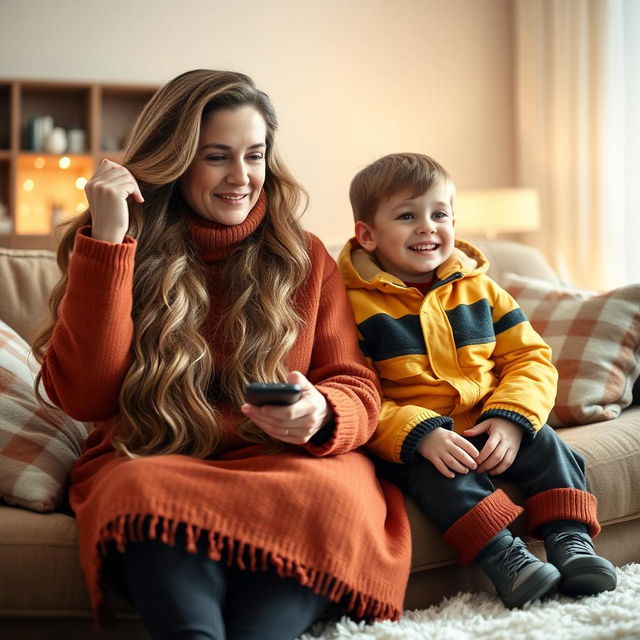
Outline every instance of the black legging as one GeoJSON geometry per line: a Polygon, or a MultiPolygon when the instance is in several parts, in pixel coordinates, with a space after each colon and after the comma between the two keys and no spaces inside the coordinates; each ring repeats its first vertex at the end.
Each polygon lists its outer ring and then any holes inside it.
{"type": "Polygon", "coordinates": [[[302,586],[292,578],[282,578],[273,570],[255,572],[227,566],[225,561],[214,562],[207,557],[205,543],[199,545],[197,554],[186,552],[184,528],[179,526],[174,546],[170,546],[157,540],[128,543],[124,554],[111,548],[105,560],[105,578],[133,602],[153,640],[241,640],[284,640],[297,638],[329,608],[330,600],[302,586]]]}

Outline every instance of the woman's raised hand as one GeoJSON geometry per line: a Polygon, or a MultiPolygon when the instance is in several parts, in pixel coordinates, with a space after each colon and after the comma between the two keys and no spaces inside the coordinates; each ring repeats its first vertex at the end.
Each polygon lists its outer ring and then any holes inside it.
{"type": "Polygon", "coordinates": [[[121,243],[129,227],[129,214],[127,201],[130,196],[138,203],[144,202],[139,186],[132,174],[124,166],[104,158],[93,176],[86,184],[85,189],[90,209],[92,220],[92,237],[96,239],[114,243],[121,243]]]}
{"type": "Polygon", "coordinates": [[[292,405],[282,406],[269,405],[257,406],[245,404],[241,407],[242,412],[271,437],[275,439],[293,444],[301,445],[309,441],[312,436],[321,428],[328,423],[333,414],[325,398],[303,374],[297,371],[293,371],[287,375],[287,382],[299,384],[302,388],[302,393],[300,399],[292,405]]]}

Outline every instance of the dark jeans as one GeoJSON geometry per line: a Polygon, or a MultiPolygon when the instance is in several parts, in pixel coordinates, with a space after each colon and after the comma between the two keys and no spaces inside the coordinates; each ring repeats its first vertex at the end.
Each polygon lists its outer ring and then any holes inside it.
{"type": "MultiPolygon", "coordinates": [[[[443,532],[483,499],[495,491],[491,476],[470,471],[466,474],[456,474],[454,478],[448,478],[441,474],[431,462],[421,457],[417,462],[409,464],[395,464],[384,461],[376,461],[379,472],[385,478],[398,486],[413,499],[426,515],[433,520],[437,527],[443,532]]],[[[533,439],[523,440],[513,464],[499,476],[516,484],[522,491],[526,499],[549,489],[568,488],[586,490],[584,457],[573,450],[558,437],[551,427],[544,425],[533,439]]],[[[467,439],[480,451],[488,438],[487,433],[467,439]]]]}
{"type": "Polygon", "coordinates": [[[154,640],[213,640],[231,639],[254,640],[284,640],[297,638],[329,608],[330,600],[302,586],[292,578],[282,578],[273,570],[252,572],[227,565],[224,559],[216,562],[209,559],[206,552],[206,535],[202,536],[195,555],[186,551],[184,528],[179,527],[173,547],[156,540],[128,543],[124,554],[111,547],[105,559],[104,572],[105,579],[132,601],[154,640]]]}

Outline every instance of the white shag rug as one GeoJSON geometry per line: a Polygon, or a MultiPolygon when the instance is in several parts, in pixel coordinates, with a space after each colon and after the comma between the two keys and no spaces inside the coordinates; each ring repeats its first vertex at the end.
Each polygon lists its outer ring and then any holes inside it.
{"type": "Polygon", "coordinates": [[[347,618],[325,625],[317,624],[298,640],[339,640],[355,638],[367,640],[599,640],[640,639],[640,564],[630,564],[618,569],[618,585],[615,591],[578,599],[556,595],[541,602],[536,602],[526,609],[507,610],[496,595],[485,593],[460,593],[424,610],[405,611],[399,622],[380,622],[373,624],[357,623],[347,618]]]}

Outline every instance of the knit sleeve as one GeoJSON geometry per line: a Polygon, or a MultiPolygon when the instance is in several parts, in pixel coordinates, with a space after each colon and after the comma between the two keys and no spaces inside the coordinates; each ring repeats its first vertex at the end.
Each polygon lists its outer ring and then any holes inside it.
{"type": "Polygon", "coordinates": [[[117,413],[120,388],[130,363],[130,349],[133,332],[132,310],[132,283],[136,242],[127,236],[121,244],[108,243],[90,238],[88,226],[78,231],[69,264],[67,288],[58,310],[59,316],[46,352],[42,368],[42,381],[49,398],[73,418],[85,421],[108,420],[117,413]]]}
{"type": "Polygon", "coordinates": [[[550,348],[530,324],[514,299],[494,282],[488,279],[493,289],[492,311],[496,337],[496,343],[493,355],[495,370],[499,383],[491,395],[486,399],[483,410],[477,422],[493,417],[500,417],[508,419],[522,427],[527,437],[534,437],[536,432],[544,425],[553,406],[555,397],[558,377],[557,371],[552,363],[550,348]]]}
{"type": "Polygon", "coordinates": [[[380,392],[376,376],[367,365],[358,345],[356,329],[345,289],[335,263],[325,251],[321,258],[324,262],[323,275],[319,293],[311,365],[306,376],[326,398],[333,413],[335,425],[331,436],[321,444],[307,443],[307,449],[314,455],[340,454],[361,446],[369,439],[376,427],[380,406],[380,392]]]}
{"type": "Polygon", "coordinates": [[[367,444],[367,449],[383,459],[397,463],[412,463],[419,459],[418,447],[423,438],[438,427],[453,431],[453,420],[448,416],[443,416],[433,411],[420,406],[409,404],[400,404],[391,400],[383,399],[378,426],[375,433],[367,444]]]}

